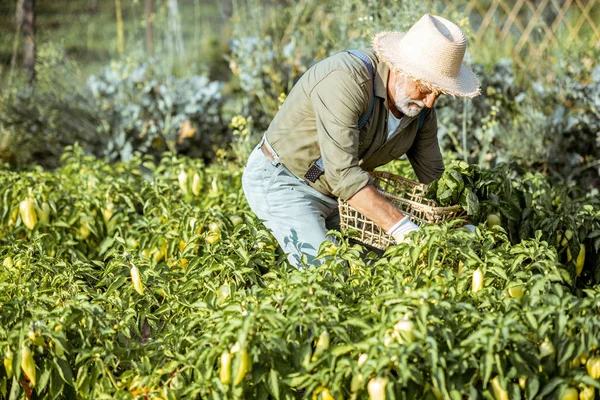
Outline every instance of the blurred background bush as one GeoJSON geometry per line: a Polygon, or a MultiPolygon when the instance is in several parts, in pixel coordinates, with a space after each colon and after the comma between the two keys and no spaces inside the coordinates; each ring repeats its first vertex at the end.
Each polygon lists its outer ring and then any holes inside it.
{"type": "Polygon", "coordinates": [[[467,59],[483,81],[483,95],[471,100],[443,97],[438,100],[439,137],[447,156],[486,166],[511,161],[560,181],[596,192],[600,186],[600,2],[478,0],[413,2],[398,0],[121,0],[36,1],[33,35],[28,22],[30,0],[13,0],[0,3],[0,159],[14,168],[26,168],[35,164],[55,168],[64,147],[77,141],[88,153],[114,161],[130,159],[136,151],[158,157],[164,150],[202,158],[207,162],[228,157],[240,163],[261,135],[298,78],[317,61],[344,49],[368,47],[373,33],[384,30],[406,30],[426,11],[449,18],[464,29],[470,41],[467,59]],[[32,41],[35,46],[35,71],[27,61],[32,41]]]}

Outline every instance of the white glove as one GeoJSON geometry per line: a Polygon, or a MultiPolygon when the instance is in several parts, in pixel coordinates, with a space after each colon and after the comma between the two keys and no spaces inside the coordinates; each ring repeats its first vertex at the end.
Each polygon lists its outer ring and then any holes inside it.
{"type": "Polygon", "coordinates": [[[405,216],[390,228],[386,233],[393,237],[397,244],[405,240],[404,238],[408,233],[419,230],[419,226],[418,226],[411,221],[408,216],[405,216]]]}
{"type": "Polygon", "coordinates": [[[476,227],[475,226],[471,224],[467,224],[462,227],[468,230],[472,233],[476,233],[475,232],[476,227]]]}

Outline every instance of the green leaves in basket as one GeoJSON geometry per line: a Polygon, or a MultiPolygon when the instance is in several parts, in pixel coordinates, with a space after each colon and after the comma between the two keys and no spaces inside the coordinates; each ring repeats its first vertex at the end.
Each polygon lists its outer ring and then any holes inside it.
{"type": "Polygon", "coordinates": [[[469,215],[477,214],[479,210],[479,202],[477,197],[469,188],[475,173],[476,166],[472,166],[463,161],[459,161],[452,164],[447,168],[439,179],[433,182],[428,186],[427,197],[436,201],[439,206],[449,206],[459,204],[466,210],[469,215]]]}
{"type": "Polygon", "coordinates": [[[441,206],[450,206],[458,203],[465,186],[461,173],[457,170],[453,169],[446,170],[438,181],[431,183],[428,195],[433,195],[433,199],[441,206]]]}

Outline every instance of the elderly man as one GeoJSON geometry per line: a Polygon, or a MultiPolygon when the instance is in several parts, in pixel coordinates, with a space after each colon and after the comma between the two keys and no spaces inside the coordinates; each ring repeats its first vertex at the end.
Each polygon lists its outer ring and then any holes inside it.
{"type": "Polygon", "coordinates": [[[300,78],[270,125],[262,140],[249,157],[242,179],[244,191],[251,208],[272,232],[294,266],[300,267],[302,255],[306,255],[308,264],[314,263],[314,258],[328,230],[339,228],[337,197],[341,198],[400,242],[406,234],[419,228],[408,217],[381,196],[368,172],[406,154],[419,180],[428,183],[440,177],[444,168],[437,138],[437,123],[434,103],[440,94],[473,97],[480,93],[479,80],[463,60],[467,45],[464,33],[454,24],[443,18],[426,14],[407,32],[385,32],[374,36],[372,49],[337,53],[315,64],[300,78]]]}

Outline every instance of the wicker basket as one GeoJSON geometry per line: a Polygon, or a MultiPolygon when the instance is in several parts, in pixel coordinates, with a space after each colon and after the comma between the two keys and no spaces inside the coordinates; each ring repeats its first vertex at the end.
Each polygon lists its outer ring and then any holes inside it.
{"type": "MultiPolygon", "coordinates": [[[[387,172],[370,172],[371,176],[375,179],[375,185],[383,196],[405,214],[410,216],[412,221],[419,225],[431,223],[439,223],[458,218],[466,218],[466,213],[460,205],[445,207],[440,207],[432,200],[424,197],[428,186],[387,172]]],[[[382,250],[394,244],[394,239],[373,222],[362,215],[344,201],[338,200],[340,219],[340,225],[342,232],[351,235],[355,240],[382,250]]]]}

